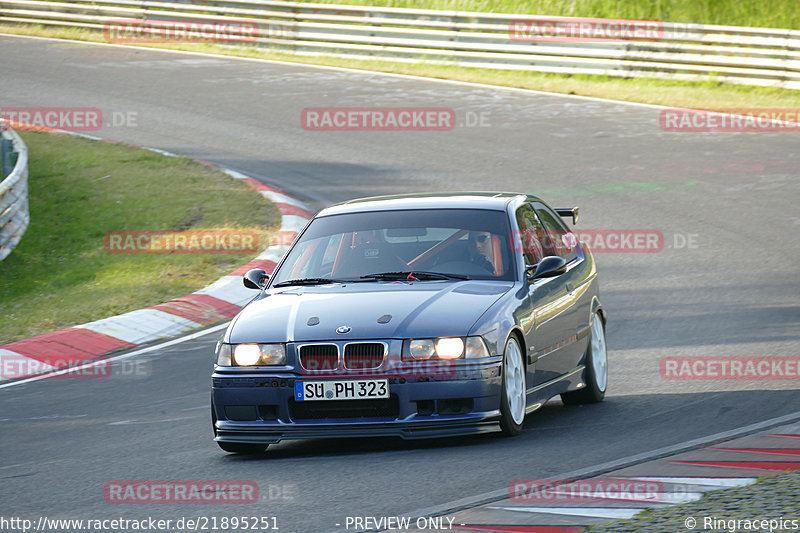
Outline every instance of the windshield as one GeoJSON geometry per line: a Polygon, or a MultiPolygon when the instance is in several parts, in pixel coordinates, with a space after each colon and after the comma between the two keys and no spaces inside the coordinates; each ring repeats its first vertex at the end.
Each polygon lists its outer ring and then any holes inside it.
{"type": "Polygon", "coordinates": [[[421,271],[430,274],[416,279],[448,279],[429,275],[433,273],[447,274],[454,278],[508,280],[514,279],[514,267],[508,244],[509,229],[506,214],[500,211],[472,209],[423,209],[353,213],[321,217],[314,220],[291,250],[286,260],[272,278],[272,286],[291,280],[308,279],[356,280],[376,274],[394,273],[382,279],[398,279],[397,273],[421,271]]]}

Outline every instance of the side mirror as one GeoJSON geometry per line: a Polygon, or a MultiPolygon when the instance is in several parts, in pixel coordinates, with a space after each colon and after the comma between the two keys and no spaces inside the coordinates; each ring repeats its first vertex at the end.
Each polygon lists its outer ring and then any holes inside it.
{"type": "Polygon", "coordinates": [[[263,269],[250,269],[243,277],[243,283],[245,287],[252,289],[263,289],[266,285],[266,281],[270,278],[263,269]]]}
{"type": "Polygon", "coordinates": [[[563,258],[559,256],[550,256],[543,258],[538,264],[527,267],[525,271],[528,271],[528,280],[531,281],[538,279],[558,276],[566,272],[567,268],[567,261],[563,258]],[[533,270],[532,274],[529,272],[533,270]]]}
{"type": "Polygon", "coordinates": [[[580,207],[576,206],[572,208],[556,208],[555,210],[559,216],[563,218],[570,217],[572,218],[572,224],[574,225],[577,223],[579,215],[579,208],[580,207]]]}

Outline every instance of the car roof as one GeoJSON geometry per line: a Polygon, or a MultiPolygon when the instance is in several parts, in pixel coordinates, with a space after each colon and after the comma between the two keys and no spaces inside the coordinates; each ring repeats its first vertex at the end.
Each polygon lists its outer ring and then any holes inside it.
{"type": "Polygon", "coordinates": [[[336,214],[373,211],[417,209],[446,209],[451,208],[482,209],[504,211],[509,202],[516,199],[538,200],[539,199],[522,193],[506,192],[439,192],[437,193],[420,193],[371,197],[355,199],[336,204],[321,211],[317,216],[324,216],[336,214]]]}

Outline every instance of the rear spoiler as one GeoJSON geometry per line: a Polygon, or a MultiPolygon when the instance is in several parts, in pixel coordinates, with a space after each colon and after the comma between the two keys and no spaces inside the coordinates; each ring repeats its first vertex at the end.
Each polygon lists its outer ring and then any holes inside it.
{"type": "Polygon", "coordinates": [[[579,208],[580,207],[576,206],[571,208],[556,208],[555,210],[559,216],[566,218],[567,217],[572,217],[572,223],[574,226],[577,222],[579,217],[579,208]]]}

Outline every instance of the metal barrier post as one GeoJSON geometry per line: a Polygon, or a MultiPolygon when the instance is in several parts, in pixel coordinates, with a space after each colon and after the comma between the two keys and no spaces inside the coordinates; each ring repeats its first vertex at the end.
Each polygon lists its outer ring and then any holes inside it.
{"type": "Polygon", "coordinates": [[[3,137],[0,143],[0,151],[2,155],[2,174],[0,177],[0,181],[8,176],[12,171],[14,167],[14,162],[11,160],[14,152],[13,148],[13,144],[11,140],[3,137]]]}

